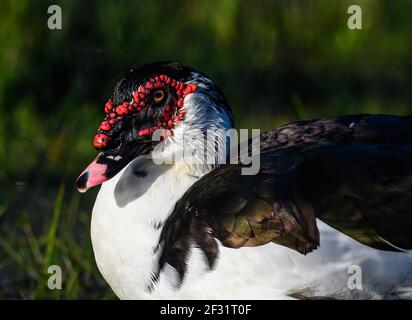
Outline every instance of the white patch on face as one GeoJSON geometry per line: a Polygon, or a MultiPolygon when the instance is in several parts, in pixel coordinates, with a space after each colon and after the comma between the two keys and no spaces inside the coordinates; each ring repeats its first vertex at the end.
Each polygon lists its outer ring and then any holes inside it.
{"type": "MultiPolygon", "coordinates": [[[[193,156],[188,156],[193,149],[203,150],[207,136],[211,141],[215,141],[220,145],[218,149],[223,149],[226,142],[226,131],[232,128],[230,116],[223,107],[216,105],[216,101],[208,95],[200,92],[196,92],[186,96],[184,100],[183,108],[186,112],[185,118],[181,122],[176,124],[173,130],[173,136],[169,137],[167,143],[161,148],[156,148],[152,153],[153,160],[157,163],[177,163],[187,170],[190,174],[201,175],[213,169],[214,163],[206,163],[206,159],[210,159],[210,157],[205,157],[201,151],[193,156]],[[183,163],[177,159],[180,155],[184,155],[183,163]],[[215,134],[214,138],[210,135],[211,132],[215,134]]],[[[214,149],[207,149],[213,151],[214,149]]]]}
{"type": "Polygon", "coordinates": [[[116,156],[116,157],[109,155],[111,156],[107,156],[107,158],[112,160],[117,161],[121,160],[123,158],[119,155],[116,156]]]}

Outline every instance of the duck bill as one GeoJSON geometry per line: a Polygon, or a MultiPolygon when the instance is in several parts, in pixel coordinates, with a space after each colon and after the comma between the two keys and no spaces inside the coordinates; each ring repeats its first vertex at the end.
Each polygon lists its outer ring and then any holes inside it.
{"type": "Polygon", "coordinates": [[[99,185],[115,176],[118,173],[132,161],[135,157],[149,153],[151,149],[149,144],[141,144],[141,145],[131,149],[132,150],[126,150],[108,151],[99,153],[95,160],[87,166],[87,167],[76,180],[77,190],[83,193],[92,187],[99,185]]]}
{"type": "Polygon", "coordinates": [[[93,162],[88,165],[86,169],[82,172],[76,181],[77,188],[80,192],[84,193],[91,187],[99,185],[104,182],[110,179],[106,174],[107,173],[108,165],[103,163],[98,163],[99,155],[93,162]]]}

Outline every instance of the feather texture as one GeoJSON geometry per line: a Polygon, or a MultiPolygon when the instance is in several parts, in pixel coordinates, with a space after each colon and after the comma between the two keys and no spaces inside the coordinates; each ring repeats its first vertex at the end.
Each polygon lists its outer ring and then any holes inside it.
{"type": "Polygon", "coordinates": [[[319,244],[319,233],[316,222],[318,218],[356,240],[376,249],[397,251],[412,249],[412,119],[408,117],[359,115],[355,116],[344,116],[334,119],[296,122],[261,135],[261,171],[255,176],[241,175],[241,165],[222,165],[204,176],[193,185],[177,203],[162,232],[160,240],[163,250],[159,263],[159,272],[167,263],[176,269],[182,282],[186,269],[186,258],[192,243],[201,249],[208,258],[210,268],[218,255],[217,239],[225,246],[233,248],[258,246],[273,242],[306,254],[317,248],[319,244]]]}

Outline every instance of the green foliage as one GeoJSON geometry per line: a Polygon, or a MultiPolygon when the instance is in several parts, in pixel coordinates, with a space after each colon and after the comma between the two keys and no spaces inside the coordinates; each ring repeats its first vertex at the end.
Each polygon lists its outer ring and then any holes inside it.
{"type": "Polygon", "coordinates": [[[103,105],[120,75],[131,67],[157,60],[176,60],[199,69],[213,77],[222,88],[232,106],[238,127],[267,129],[302,118],[326,117],[346,113],[411,113],[412,43],[412,1],[341,0],[337,1],[312,0],[300,1],[181,0],[175,1],[138,0],[134,1],[52,1],[63,9],[63,30],[50,31],[47,27],[47,11],[50,1],[2,0],[0,6],[0,298],[112,298],[113,294],[103,281],[95,265],[89,237],[90,215],[96,189],[81,197],[74,188],[75,178],[94,156],[91,140],[102,115],[103,105]],[[63,268],[63,291],[50,291],[45,286],[47,265],[57,263],[63,268]],[[361,5],[363,12],[363,30],[353,31],[347,28],[347,7],[355,3],[361,5]]]}

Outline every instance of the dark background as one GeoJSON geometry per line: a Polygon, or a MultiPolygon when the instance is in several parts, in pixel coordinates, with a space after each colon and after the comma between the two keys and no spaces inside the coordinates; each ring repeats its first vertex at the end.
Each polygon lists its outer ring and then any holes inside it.
{"type": "Polygon", "coordinates": [[[325,117],[350,113],[375,113],[412,114],[412,81],[412,1],[342,1],[246,1],[242,0],[188,1],[42,1],[0,0],[0,298],[114,298],[97,270],[94,260],[89,237],[90,215],[97,188],[81,196],[75,189],[74,180],[96,154],[90,143],[103,115],[103,106],[117,80],[129,68],[157,60],[174,60],[201,70],[216,80],[232,105],[237,127],[268,129],[299,119],[325,117]],[[63,271],[63,290],[47,290],[47,267],[52,264],[59,264],[63,271]],[[347,7],[352,4],[361,5],[363,12],[363,30],[350,30],[347,26],[347,7]],[[49,30],[47,26],[47,7],[59,3],[63,12],[63,30],[49,30]]]}

